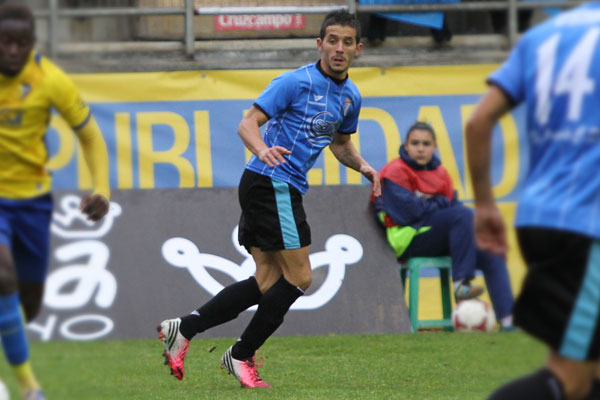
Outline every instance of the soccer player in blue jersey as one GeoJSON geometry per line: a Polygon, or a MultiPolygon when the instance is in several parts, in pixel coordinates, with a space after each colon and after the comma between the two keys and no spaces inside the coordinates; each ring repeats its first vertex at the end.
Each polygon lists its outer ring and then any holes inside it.
{"type": "Polygon", "coordinates": [[[599,371],[600,336],[600,165],[600,2],[590,2],[549,20],[527,32],[511,53],[507,61],[488,78],[490,88],[481,100],[466,128],[468,156],[475,194],[477,240],[482,248],[498,254],[505,254],[507,249],[504,223],[493,199],[490,178],[490,165],[492,129],[500,117],[512,107],[524,102],[527,108],[527,134],[530,158],[529,169],[521,193],[515,222],[521,251],[528,266],[528,271],[514,310],[515,323],[550,347],[550,355],[544,368],[533,374],[514,381],[497,390],[489,399],[600,399],[600,387],[594,378],[599,371]]]}
{"type": "Polygon", "coordinates": [[[80,207],[90,220],[98,220],[106,214],[109,206],[108,157],[104,141],[87,105],[83,103],[73,83],[59,68],[33,49],[35,40],[34,19],[30,9],[17,3],[8,3],[0,6],[0,334],[3,350],[16,375],[23,397],[28,400],[39,400],[45,398],[31,369],[24,319],[30,321],[38,314],[41,304],[45,278],[47,273],[50,232],[49,228],[52,209],[51,175],[44,167],[49,157],[44,138],[53,106],[73,128],[80,142],[94,181],[93,195],[84,197],[80,207]]]}
{"type": "Polygon", "coordinates": [[[311,285],[311,268],[309,257],[310,231],[302,204],[302,196],[308,188],[306,175],[323,149],[328,146],[341,163],[361,173],[371,181],[376,195],[381,193],[378,173],[359,154],[350,140],[350,134],[356,132],[361,104],[361,96],[357,88],[348,78],[348,70],[353,60],[361,51],[359,23],[355,16],[345,11],[337,11],[327,15],[322,25],[317,44],[321,57],[319,61],[280,75],[263,91],[239,125],[238,133],[253,155],[246,167],[239,186],[239,198],[242,210],[239,228],[239,242],[249,250],[257,266],[255,276],[227,287],[207,303],[189,315],[164,321],[159,325],[160,336],[164,343],[166,360],[177,379],[183,379],[183,362],[190,340],[195,334],[232,319],[249,307],[258,304],[257,311],[238,341],[226,351],[221,360],[222,368],[235,375],[244,387],[270,387],[258,375],[254,358],[255,352],[279,327],[291,305],[311,285]],[[263,137],[258,128],[269,121],[263,137]]]}

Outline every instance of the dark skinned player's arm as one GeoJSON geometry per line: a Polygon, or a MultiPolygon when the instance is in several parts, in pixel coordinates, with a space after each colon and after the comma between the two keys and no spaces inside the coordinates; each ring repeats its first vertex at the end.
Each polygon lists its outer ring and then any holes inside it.
{"type": "Polygon", "coordinates": [[[109,171],[108,167],[109,163],[108,153],[106,145],[97,123],[92,115],[84,126],[74,131],[80,142],[86,162],[92,176],[93,188],[92,196],[96,194],[100,194],[108,200],[110,199],[109,171]]]}

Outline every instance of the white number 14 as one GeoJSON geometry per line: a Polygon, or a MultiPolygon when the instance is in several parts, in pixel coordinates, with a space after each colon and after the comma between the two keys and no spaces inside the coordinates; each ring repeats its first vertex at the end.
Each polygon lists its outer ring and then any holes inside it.
{"type": "Polygon", "coordinates": [[[568,95],[568,102],[567,119],[574,122],[580,118],[584,96],[593,92],[595,85],[595,81],[589,78],[588,74],[594,50],[600,34],[600,27],[593,27],[587,31],[584,36],[570,53],[558,74],[555,83],[552,79],[555,64],[557,47],[560,40],[560,34],[556,34],[547,39],[538,49],[537,56],[536,96],[537,100],[536,109],[536,120],[541,125],[545,125],[548,121],[552,105],[552,95],[568,95]]]}

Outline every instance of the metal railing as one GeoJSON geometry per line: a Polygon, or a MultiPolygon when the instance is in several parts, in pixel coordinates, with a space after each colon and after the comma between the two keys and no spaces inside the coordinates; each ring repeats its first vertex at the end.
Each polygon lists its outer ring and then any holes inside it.
{"type": "Polygon", "coordinates": [[[35,18],[45,18],[48,22],[47,26],[48,50],[50,57],[56,57],[58,53],[58,26],[60,18],[144,16],[181,16],[184,20],[184,32],[182,40],[186,55],[193,56],[195,49],[194,15],[275,14],[298,13],[303,14],[326,13],[335,9],[345,8],[352,12],[362,13],[385,12],[424,12],[428,11],[461,12],[502,10],[507,11],[508,31],[508,43],[511,48],[518,40],[517,23],[517,11],[521,9],[535,9],[552,7],[565,8],[574,7],[584,2],[580,0],[525,2],[514,0],[478,1],[471,1],[455,3],[385,4],[369,5],[359,4],[354,0],[346,0],[345,5],[265,6],[233,6],[225,7],[217,6],[195,7],[194,0],[184,0],[181,7],[106,7],[84,8],[69,8],[59,7],[59,0],[48,0],[48,9],[34,9],[35,18]]]}
{"type": "Polygon", "coordinates": [[[370,13],[375,12],[413,12],[442,11],[446,12],[453,11],[465,12],[478,11],[486,11],[503,10],[507,12],[508,30],[508,43],[511,49],[518,40],[517,11],[521,9],[564,8],[572,8],[585,2],[582,0],[546,1],[525,2],[514,0],[505,0],[503,1],[472,1],[452,3],[406,4],[384,5],[357,5],[356,10],[360,12],[370,13]]]}

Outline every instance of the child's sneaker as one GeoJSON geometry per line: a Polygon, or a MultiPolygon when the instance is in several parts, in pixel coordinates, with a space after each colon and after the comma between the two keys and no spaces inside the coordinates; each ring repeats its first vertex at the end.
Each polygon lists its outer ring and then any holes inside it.
{"type": "Polygon", "coordinates": [[[484,287],[476,285],[472,285],[467,282],[462,282],[456,289],[454,293],[456,303],[462,300],[472,299],[480,296],[484,291],[484,287]]]}

